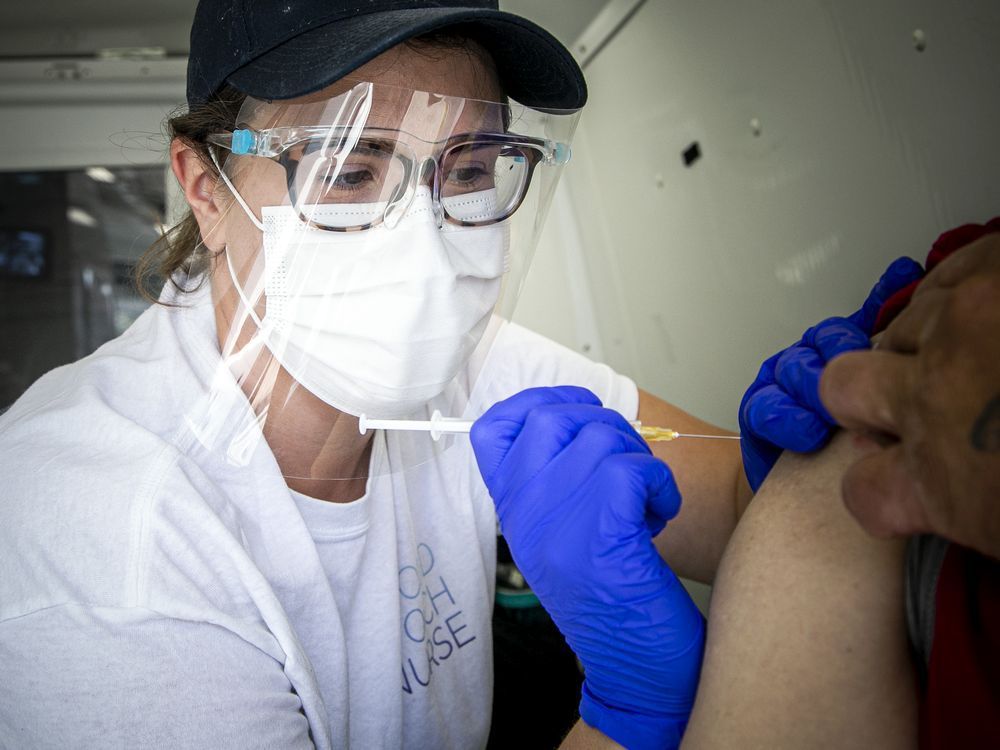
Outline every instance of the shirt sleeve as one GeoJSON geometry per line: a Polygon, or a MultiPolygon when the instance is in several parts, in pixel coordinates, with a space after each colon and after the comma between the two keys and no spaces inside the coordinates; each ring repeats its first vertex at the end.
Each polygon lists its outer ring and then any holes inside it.
{"type": "Polygon", "coordinates": [[[179,620],[142,609],[68,605],[52,607],[0,623],[0,661],[4,666],[4,678],[0,682],[0,742],[3,746],[44,748],[95,747],[313,748],[309,727],[300,702],[278,661],[227,629],[210,623],[179,620]]]}
{"type": "Polygon", "coordinates": [[[630,420],[634,420],[638,412],[638,389],[633,381],[604,364],[592,361],[583,355],[514,323],[505,323],[494,342],[476,388],[480,408],[483,412],[493,404],[528,388],[544,386],[573,385],[587,388],[597,395],[605,406],[617,411],[630,420]]]}
{"type": "Polygon", "coordinates": [[[944,558],[950,543],[942,538],[932,535],[913,536],[908,540],[905,561],[905,603],[909,638],[918,658],[918,665],[922,678],[926,678],[926,671],[930,661],[931,648],[934,639],[937,584],[944,558]]]}

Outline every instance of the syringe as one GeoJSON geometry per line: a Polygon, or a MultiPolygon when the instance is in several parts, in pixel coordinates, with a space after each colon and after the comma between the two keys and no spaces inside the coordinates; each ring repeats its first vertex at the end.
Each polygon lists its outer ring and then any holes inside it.
{"type": "MultiPolygon", "coordinates": [[[[469,434],[474,420],[458,418],[445,417],[438,411],[434,411],[430,420],[413,420],[371,419],[363,414],[359,417],[359,431],[363,436],[370,429],[375,429],[429,432],[433,440],[438,441],[443,434],[469,434]]],[[[629,422],[647,442],[663,442],[683,438],[739,440],[739,436],[682,433],[669,428],[642,425],[638,420],[629,422]]]]}

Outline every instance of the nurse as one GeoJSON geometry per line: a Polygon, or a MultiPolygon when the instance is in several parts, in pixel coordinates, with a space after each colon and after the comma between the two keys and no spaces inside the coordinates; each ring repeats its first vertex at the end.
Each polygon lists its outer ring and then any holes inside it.
{"type": "Polygon", "coordinates": [[[635,418],[687,432],[722,432],[637,389],[629,379],[508,322],[555,185],[571,153],[572,132],[587,95],[582,74],[567,51],[545,31],[489,2],[201,1],[192,27],[187,113],[170,121],[170,160],[191,212],[157,247],[149,263],[167,280],[157,301],[128,331],[87,358],[44,375],[0,420],[0,655],[0,743],[20,746],[391,747],[482,747],[489,731],[492,676],[491,632],[497,513],[522,566],[587,670],[581,724],[566,740],[656,748],[679,742],[692,702],[705,630],[701,617],[671,571],[708,582],[749,494],[738,447],[728,440],[667,444],[657,459],[625,422],[635,418]],[[359,431],[359,418],[479,417],[500,401],[469,438],[359,431]]]}

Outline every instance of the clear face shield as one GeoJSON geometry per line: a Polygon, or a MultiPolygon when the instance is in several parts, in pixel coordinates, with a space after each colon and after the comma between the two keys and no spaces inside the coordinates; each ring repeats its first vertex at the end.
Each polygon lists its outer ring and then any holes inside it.
{"type": "MultiPolygon", "coordinates": [[[[493,341],[512,314],[558,178],[568,158],[577,112],[542,112],[518,105],[454,97],[362,82],[344,81],[345,92],[331,98],[270,102],[247,98],[233,132],[211,135],[221,175],[235,200],[226,217],[226,247],[213,278],[213,295],[236,303],[227,331],[221,331],[223,369],[214,388],[243,391],[244,426],[213,424],[232,410],[216,408],[199,417],[198,433],[208,449],[223,451],[229,462],[246,464],[266,440],[286,477],[321,481],[363,478],[374,472],[396,472],[429,461],[468,437],[427,432],[362,432],[359,418],[422,420],[478,417],[486,407],[477,387],[493,341]]],[[[231,403],[234,397],[216,393],[210,400],[231,403]]]]}

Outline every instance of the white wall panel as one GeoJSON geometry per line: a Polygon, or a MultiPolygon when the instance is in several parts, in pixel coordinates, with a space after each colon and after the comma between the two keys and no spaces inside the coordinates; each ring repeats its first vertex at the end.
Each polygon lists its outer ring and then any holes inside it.
{"type": "Polygon", "coordinates": [[[1000,77],[1000,5],[993,0],[884,0],[880,2],[800,0],[648,0],[586,69],[591,95],[574,146],[574,158],[564,177],[573,205],[549,226],[517,315],[522,322],[579,349],[587,305],[573,302],[558,261],[563,237],[578,233],[584,292],[591,303],[603,358],[650,390],[708,419],[733,427],[739,398],[764,357],[797,338],[805,327],[825,317],[854,310],[890,260],[905,253],[922,260],[937,233],[959,223],[984,220],[1000,212],[1000,99],[995,95],[1000,77]],[[700,144],[702,158],[686,168],[680,154],[694,141],[700,144]],[[919,29],[926,35],[926,49],[918,52],[912,34],[919,29]]]}

